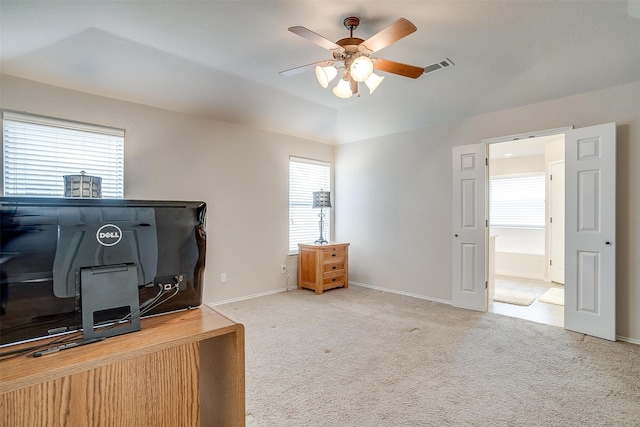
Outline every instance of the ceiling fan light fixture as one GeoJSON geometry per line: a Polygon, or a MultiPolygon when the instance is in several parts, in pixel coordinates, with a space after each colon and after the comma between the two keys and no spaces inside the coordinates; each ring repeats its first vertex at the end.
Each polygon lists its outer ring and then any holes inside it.
{"type": "Polygon", "coordinates": [[[353,60],[349,69],[351,77],[358,82],[363,82],[369,78],[373,72],[373,63],[368,56],[359,56],[353,60]]]}
{"type": "Polygon", "coordinates": [[[349,81],[344,79],[341,79],[338,84],[333,90],[333,93],[338,97],[346,99],[352,97],[353,93],[351,89],[351,85],[349,81]]]}
{"type": "MultiPolygon", "coordinates": [[[[338,72],[342,73],[341,79],[333,90],[334,94],[341,98],[349,98],[355,95],[360,96],[359,83],[366,83],[371,95],[377,88],[385,77],[374,74],[374,70],[416,79],[428,71],[426,67],[419,67],[370,56],[384,48],[413,33],[417,30],[416,26],[406,19],[400,18],[366,40],[354,37],[353,33],[360,23],[360,18],[353,16],[348,16],[342,23],[349,32],[349,36],[334,42],[302,26],[289,27],[289,31],[331,52],[333,58],[279,72],[284,76],[289,76],[315,68],[317,80],[323,88],[327,88],[330,81],[334,79],[338,72]]],[[[454,64],[447,59],[437,64],[438,68],[454,64]]]]}
{"type": "Polygon", "coordinates": [[[369,88],[370,94],[372,94],[380,84],[385,77],[383,76],[376,75],[375,73],[372,73],[369,78],[364,81],[365,85],[369,88]]]}
{"type": "Polygon", "coordinates": [[[318,65],[315,69],[316,76],[319,83],[323,88],[327,88],[329,82],[335,78],[337,74],[337,70],[335,66],[330,66],[322,67],[318,65]]]}

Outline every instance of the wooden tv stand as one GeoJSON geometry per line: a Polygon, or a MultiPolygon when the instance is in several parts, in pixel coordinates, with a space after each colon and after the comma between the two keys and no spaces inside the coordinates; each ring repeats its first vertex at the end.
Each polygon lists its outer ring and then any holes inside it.
{"type": "Polygon", "coordinates": [[[0,426],[7,426],[229,426],[245,426],[245,382],[244,327],[204,305],[200,308],[143,319],[140,331],[107,339],[103,341],[35,358],[22,356],[0,362],[0,426]]]}

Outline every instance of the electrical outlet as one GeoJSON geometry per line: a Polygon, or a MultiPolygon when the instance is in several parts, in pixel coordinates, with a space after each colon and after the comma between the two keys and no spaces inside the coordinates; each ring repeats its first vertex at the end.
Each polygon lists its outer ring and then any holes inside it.
{"type": "Polygon", "coordinates": [[[220,280],[221,283],[227,283],[227,273],[221,273],[220,280]]]}
{"type": "Polygon", "coordinates": [[[281,265],[281,271],[280,269],[281,274],[285,274],[287,271],[286,267],[285,265],[281,265]]]}

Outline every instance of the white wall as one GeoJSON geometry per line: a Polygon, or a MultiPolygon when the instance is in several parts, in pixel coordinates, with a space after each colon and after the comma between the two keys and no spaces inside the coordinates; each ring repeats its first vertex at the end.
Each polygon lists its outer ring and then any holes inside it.
{"type": "Polygon", "coordinates": [[[204,302],[214,302],[281,289],[286,286],[286,275],[280,274],[280,264],[288,264],[291,272],[290,286],[295,285],[295,258],[288,258],[288,164],[290,155],[333,161],[333,147],[325,144],[212,120],[200,119],[149,107],[81,93],[3,75],[0,80],[1,108],[121,128],[125,129],[125,199],[202,200],[208,204],[207,227],[207,251],[204,302]],[[227,272],[228,283],[220,284],[220,272],[227,272]]]}
{"type": "Polygon", "coordinates": [[[638,171],[640,163],[640,82],[599,91],[501,111],[403,133],[343,145],[336,147],[335,231],[337,240],[350,242],[350,278],[354,281],[437,300],[451,300],[451,278],[452,252],[451,237],[452,194],[451,147],[503,136],[568,126],[582,127],[609,122],[617,122],[617,330],[618,335],[640,342],[640,175],[638,171]]]}

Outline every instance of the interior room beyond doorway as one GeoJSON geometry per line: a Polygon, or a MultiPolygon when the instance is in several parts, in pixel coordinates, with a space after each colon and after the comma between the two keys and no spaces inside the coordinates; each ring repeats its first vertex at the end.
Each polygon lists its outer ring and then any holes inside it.
{"type": "Polygon", "coordinates": [[[489,216],[490,220],[489,271],[496,274],[492,281],[493,287],[489,293],[488,310],[495,313],[563,327],[564,323],[564,308],[562,304],[564,291],[564,229],[558,225],[564,223],[564,192],[557,189],[563,188],[564,175],[555,177],[556,181],[551,187],[551,172],[555,165],[564,163],[564,133],[514,141],[497,142],[488,144],[489,169],[489,216]],[[552,214],[557,216],[555,229],[552,224],[552,214]],[[552,294],[557,298],[549,302],[552,294]]]}

